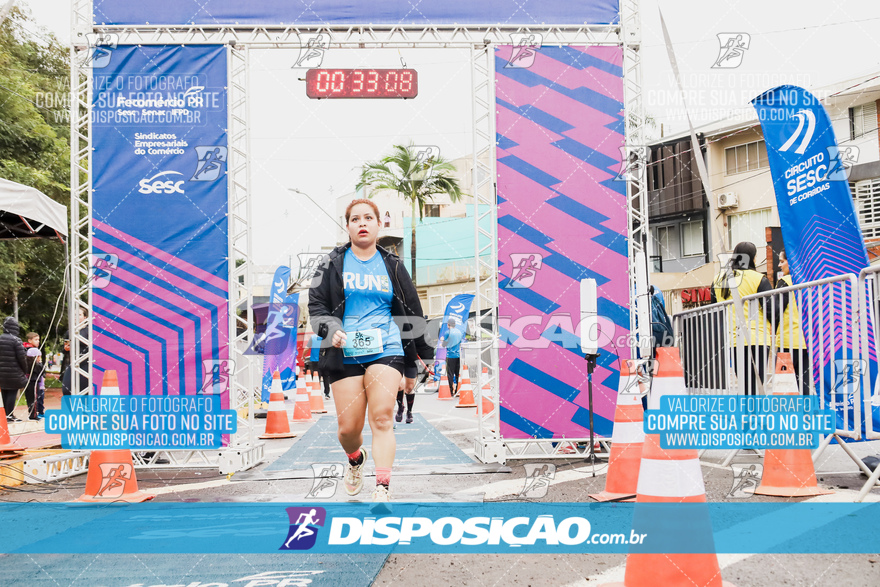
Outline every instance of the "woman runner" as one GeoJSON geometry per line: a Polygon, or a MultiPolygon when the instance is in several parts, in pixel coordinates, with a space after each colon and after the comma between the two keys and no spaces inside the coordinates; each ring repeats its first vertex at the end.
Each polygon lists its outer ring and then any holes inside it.
{"type": "MultiPolygon", "coordinates": [[[[414,368],[418,358],[432,359],[434,350],[424,342],[421,305],[414,285],[399,257],[376,245],[380,225],[378,207],[369,199],[356,199],[348,205],[344,216],[351,243],[336,248],[326,257],[312,279],[309,300],[309,310],[313,329],[323,339],[318,368],[331,384],[338,422],[338,438],[348,458],[344,482],[348,495],[357,495],[363,487],[363,467],[369,455],[362,445],[365,417],[369,417],[377,485],[372,495],[373,501],[389,501],[391,472],[396,448],[392,419],[399,383],[406,367],[414,368]]],[[[411,388],[415,381],[406,381],[411,388]]]]}

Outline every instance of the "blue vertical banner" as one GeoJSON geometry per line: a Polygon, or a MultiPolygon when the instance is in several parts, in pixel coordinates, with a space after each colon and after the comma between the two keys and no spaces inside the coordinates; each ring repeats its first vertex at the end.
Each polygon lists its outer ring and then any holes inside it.
{"type": "Polygon", "coordinates": [[[467,322],[474,295],[472,294],[458,294],[450,300],[445,310],[443,320],[438,333],[438,340],[442,340],[446,335],[448,331],[448,322],[451,317],[456,318],[456,327],[462,334],[462,339],[467,332],[467,322]]]}
{"type": "Polygon", "coordinates": [[[108,57],[93,71],[92,136],[92,197],[93,255],[113,259],[112,268],[100,283],[93,283],[93,337],[96,378],[106,369],[116,369],[122,393],[136,395],[220,395],[223,408],[229,408],[228,376],[233,370],[229,360],[228,268],[227,95],[227,47],[212,45],[190,46],[122,46],[104,49],[108,57]]]}
{"type": "MultiPolygon", "coordinates": [[[[460,330],[462,335],[462,341],[467,330],[467,321],[474,296],[471,294],[458,294],[450,300],[445,310],[443,319],[438,332],[438,341],[443,340],[446,336],[448,332],[448,322],[451,316],[456,318],[456,328],[460,330]]],[[[446,355],[446,348],[438,345],[437,352],[435,357],[434,366],[434,381],[440,380],[441,367],[441,363],[445,363],[446,355]]]]}
{"type": "MultiPolygon", "coordinates": [[[[753,99],[764,135],[786,252],[794,283],[803,283],[848,273],[857,274],[869,264],[862,232],[849,186],[847,174],[828,114],[818,99],[809,92],[797,86],[783,85],[772,89],[753,99]]],[[[827,381],[825,402],[837,412],[838,426],[858,430],[863,424],[853,420],[853,402],[862,402],[862,412],[872,414],[875,430],[880,426],[880,415],[877,408],[863,402],[862,395],[848,375],[853,351],[859,343],[859,333],[853,331],[853,299],[831,293],[831,286],[819,286],[819,295],[811,295],[805,302],[810,311],[804,316],[803,324],[816,379],[827,381]],[[833,306],[831,311],[817,307],[823,298],[833,306]]],[[[861,358],[876,362],[873,340],[868,342],[869,356],[861,358]]]]}
{"type": "Polygon", "coordinates": [[[299,293],[287,294],[290,272],[290,267],[280,266],[275,272],[270,292],[270,302],[263,345],[264,365],[262,379],[262,399],[265,403],[269,401],[273,373],[277,370],[280,376],[282,387],[285,391],[295,389],[296,379],[297,339],[297,326],[299,314],[299,293]]]}

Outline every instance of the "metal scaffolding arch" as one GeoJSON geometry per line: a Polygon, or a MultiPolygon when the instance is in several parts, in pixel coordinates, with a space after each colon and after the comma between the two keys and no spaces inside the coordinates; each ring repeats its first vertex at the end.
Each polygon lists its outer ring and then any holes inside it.
{"type": "MultiPolygon", "coordinates": [[[[73,45],[71,49],[71,222],[70,323],[74,325],[71,359],[77,373],[91,382],[91,317],[76,321],[76,309],[88,309],[92,303],[89,284],[91,239],[91,158],[90,107],[92,96],[91,70],[81,64],[89,51],[89,39],[113,34],[117,44],[164,45],[219,44],[228,45],[229,157],[229,350],[235,375],[230,378],[230,408],[239,412],[238,431],[223,450],[208,451],[160,451],[148,457],[135,453],[135,464],[142,467],[219,466],[222,472],[245,470],[263,460],[263,444],[255,439],[252,405],[260,399],[260,371],[256,356],[245,355],[253,332],[252,296],[252,220],[251,216],[249,74],[250,51],[255,48],[299,47],[302,35],[328,34],[330,47],[349,48],[469,48],[471,59],[473,142],[471,187],[474,199],[476,316],[481,350],[475,379],[478,390],[489,384],[492,409],[484,413],[482,400],[478,402],[478,436],[475,442],[476,456],[484,462],[504,462],[509,458],[570,458],[585,454],[582,439],[503,439],[500,433],[499,355],[498,350],[498,256],[495,139],[495,44],[509,44],[512,34],[541,33],[546,45],[610,45],[623,47],[627,154],[638,157],[644,144],[644,118],[642,109],[639,0],[621,0],[621,24],[546,26],[454,25],[334,26],[250,25],[109,26],[92,24],[92,0],[73,0],[73,45]],[[79,343],[89,347],[87,355],[79,356],[79,343]],[[247,418],[240,415],[247,408],[247,418]]],[[[641,165],[633,168],[634,176],[627,184],[629,273],[632,286],[631,309],[645,289],[636,279],[638,258],[643,264],[647,231],[647,201],[642,196],[646,169],[641,165]]],[[[631,312],[632,332],[636,327],[635,312],[631,312]]],[[[78,377],[74,377],[74,393],[79,391],[78,377]]]]}

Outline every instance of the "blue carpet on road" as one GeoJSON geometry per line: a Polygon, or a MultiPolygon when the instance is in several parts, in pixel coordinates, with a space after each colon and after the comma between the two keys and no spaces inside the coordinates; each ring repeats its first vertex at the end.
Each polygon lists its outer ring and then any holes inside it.
{"type": "Polygon", "coordinates": [[[276,554],[249,555],[229,554],[141,554],[137,555],[115,554],[8,554],[0,557],[0,574],[3,586],[54,587],[83,586],[127,587],[134,586],[243,587],[247,585],[294,585],[307,584],[313,587],[332,586],[370,586],[385,563],[387,556],[378,554],[317,555],[284,552],[276,554]]]}
{"type": "MultiPolygon", "coordinates": [[[[453,465],[474,463],[473,459],[463,452],[419,414],[415,414],[413,424],[396,423],[395,435],[397,442],[395,466],[429,465],[453,465]]],[[[337,438],[337,427],[336,418],[332,415],[324,415],[286,452],[263,470],[270,471],[307,469],[314,463],[341,462],[345,457],[337,438]]],[[[364,430],[364,445],[369,452],[371,437],[368,422],[364,430]]],[[[372,471],[372,463],[367,468],[372,471]]]]}

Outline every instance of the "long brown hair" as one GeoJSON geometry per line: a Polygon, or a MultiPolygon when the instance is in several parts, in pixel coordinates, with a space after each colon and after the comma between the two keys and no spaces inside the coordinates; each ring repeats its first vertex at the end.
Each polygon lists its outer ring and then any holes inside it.
{"type": "Polygon", "coordinates": [[[755,260],[757,252],[756,246],[750,242],[740,242],[735,247],[727,265],[723,268],[721,278],[722,280],[721,288],[722,299],[730,298],[729,277],[736,271],[742,271],[747,269],[756,270],[755,260]]]}

